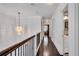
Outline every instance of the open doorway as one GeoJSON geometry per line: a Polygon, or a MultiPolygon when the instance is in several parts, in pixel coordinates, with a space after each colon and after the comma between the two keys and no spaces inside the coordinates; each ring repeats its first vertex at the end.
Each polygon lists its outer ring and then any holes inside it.
{"type": "Polygon", "coordinates": [[[64,38],[63,42],[64,46],[63,49],[64,47],[64,55],[67,56],[69,55],[69,50],[68,52],[69,48],[68,45],[69,47],[69,41],[68,43],[69,37],[69,25],[68,12],[68,6],[66,6],[63,13],[64,17],[64,38]]]}

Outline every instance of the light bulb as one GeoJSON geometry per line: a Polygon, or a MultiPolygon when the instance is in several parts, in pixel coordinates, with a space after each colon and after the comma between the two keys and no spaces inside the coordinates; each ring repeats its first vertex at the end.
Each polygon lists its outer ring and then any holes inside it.
{"type": "Polygon", "coordinates": [[[52,5],[54,3],[47,3],[47,5],[52,5]]]}

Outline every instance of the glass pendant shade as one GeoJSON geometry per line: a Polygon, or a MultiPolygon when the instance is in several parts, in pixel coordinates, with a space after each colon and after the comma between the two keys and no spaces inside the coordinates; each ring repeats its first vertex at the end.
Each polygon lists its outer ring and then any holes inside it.
{"type": "Polygon", "coordinates": [[[20,35],[23,33],[24,33],[22,26],[17,26],[16,29],[17,34],[20,35]]]}

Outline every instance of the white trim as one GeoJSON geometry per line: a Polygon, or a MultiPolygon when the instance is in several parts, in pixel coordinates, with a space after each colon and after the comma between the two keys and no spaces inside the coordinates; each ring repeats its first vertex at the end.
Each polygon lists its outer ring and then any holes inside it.
{"type": "Polygon", "coordinates": [[[36,55],[38,51],[41,44],[42,40],[41,40],[36,50],[36,55]]]}

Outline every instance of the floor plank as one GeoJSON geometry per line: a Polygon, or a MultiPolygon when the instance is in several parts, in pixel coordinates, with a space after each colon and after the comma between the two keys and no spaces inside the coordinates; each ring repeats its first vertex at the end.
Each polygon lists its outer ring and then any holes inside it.
{"type": "Polygon", "coordinates": [[[37,56],[61,56],[58,51],[51,39],[52,38],[49,38],[48,43],[49,44],[45,47],[43,44],[44,42],[43,40],[38,51],[37,56]]]}

